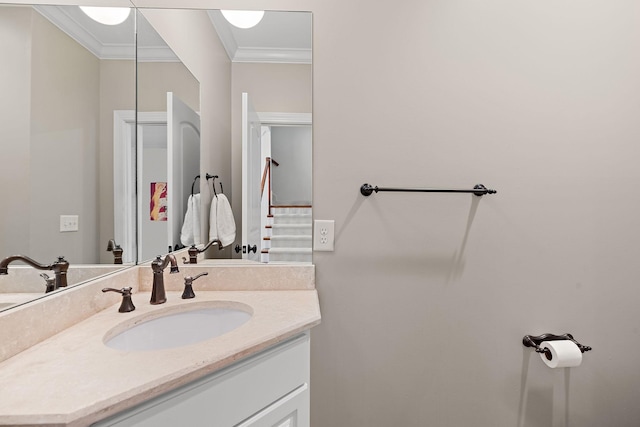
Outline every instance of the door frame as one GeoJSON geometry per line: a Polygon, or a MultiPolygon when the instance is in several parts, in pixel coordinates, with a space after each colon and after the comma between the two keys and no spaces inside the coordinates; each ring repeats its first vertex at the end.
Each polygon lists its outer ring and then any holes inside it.
{"type": "MultiPolygon", "coordinates": [[[[270,129],[274,126],[295,126],[312,125],[312,113],[295,113],[273,112],[257,112],[261,125],[269,130],[267,135],[269,147],[271,143],[270,129]]],[[[267,233],[265,227],[267,224],[267,218],[269,202],[268,200],[261,200],[261,247],[264,243],[264,239],[267,233]]],[[[266,136],[264,130],[262,133],[263,138],[266,136]]]]}
{"type": "Polygon", "coordinates": [[[142,212],[141,200],[137,186],[141,179],[142,170],[137,163],[141,156],[142,146],[137,144],[138,129],[136,125],[167,125],[167,112],[138,112],[136,117],[136,110],[114,110],[114,171],[114,212],[125,214],[121,215],[114,215],[114,240],[123,247],[123,262],[140,262],[140,249],[137,245],[140,240],[138,221],[138,212],[142,212]],[[135,260],[131,254],[136,254],[135,260]]]}

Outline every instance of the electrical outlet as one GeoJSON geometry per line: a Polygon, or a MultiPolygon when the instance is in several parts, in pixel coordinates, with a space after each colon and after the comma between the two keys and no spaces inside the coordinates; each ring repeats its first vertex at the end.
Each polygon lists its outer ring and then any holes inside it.
{"type": "Polygon", "coordinates": [[[335,220],[314,220],[314,251],[334,251],[334,238],[335,220]]]}
{"type": "Polygon", "coordinates": [[[79,219],[78,215],[60,215],[60,232],[73,232],[79,230],[79,219]]]}

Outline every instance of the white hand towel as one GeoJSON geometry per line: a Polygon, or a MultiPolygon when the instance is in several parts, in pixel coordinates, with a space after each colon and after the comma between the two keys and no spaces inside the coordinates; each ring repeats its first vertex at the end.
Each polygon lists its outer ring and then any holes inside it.
{"type": "Polygon", "coordinates": [[[217,213],[218,197],[214,196],[211,201],[209,221],[209,242],[215,239],[218,239],[217,220],[217,213]]]}
{"type": "Polygon", "coordinates": [[[184,246],[199,245],[201,244],[201,224],[200,217],[201,199],[200,194],[189,195],[187,206],[187,210],[181,232],[181,242],[184,246]]]}
{"type": "Polygon", "coordinates": [[[217,223],[218,237],[223,247],[225,247],[233,243],[236,237],[236,227],[232,209],[228,200],[224,194],[218,194],[218,214],[217,223]]]}
{"type": "Polygon", "coordinates": [[[217,238],[221,243],[221,248],[229,245],[235,241],[236,233],[236,226],[232,210],[228,200],[224,194],[218,194],[217,197],[213,197],[210,214],[210,228],[209,237],[210,241],[217,238]]]}

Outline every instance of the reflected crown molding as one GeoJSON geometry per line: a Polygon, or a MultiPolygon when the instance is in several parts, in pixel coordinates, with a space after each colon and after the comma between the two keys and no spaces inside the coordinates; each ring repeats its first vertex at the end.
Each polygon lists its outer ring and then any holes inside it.
{"type": "Polygon", "coordinates": [[[233,62],[273,63],[312,64],[312,54],[311,50],[305,49],[280,49],[274,48],[270,49],[258,48],[238,48],[235,53],[232,59],[233,62]]]}
{"type": "Polygon", "coordinates": [[[247,48],[238,46],[234,36],[227,22],[219,10],[208,10],[207,12],[218,34],[222,44],[228,56],[232,62],[271,63],[312,64],[312,49],[306,49],[268,48],[247,48]]]}
{"type": "Polygon", "coordinates": [[[261,124],[282,125],[296,124],[301,125],[312,125],[312,113],[294,113],[272,112],[257,112],[261,124]]]}
{"type": "MultiPolygon", "coordinates": [[[[136,58],[136,48],[134,43],[109,43],[101,41],[99,37],[95,35],[91,28],[91,24],[88,19],[83,22],[72,15],[64,8],[59,6],[41,5],[35,5],[34,9],[98,58],[103,59],[119,60],[126,59],[130,60],[136,58]]],[[[146,46],[138,48],[138,60],[144,62],[178,62],[179,60],[168,46],[146,46]]],[[[115,27],[112,27],[111,31],[115,31],[115,27]]]]}

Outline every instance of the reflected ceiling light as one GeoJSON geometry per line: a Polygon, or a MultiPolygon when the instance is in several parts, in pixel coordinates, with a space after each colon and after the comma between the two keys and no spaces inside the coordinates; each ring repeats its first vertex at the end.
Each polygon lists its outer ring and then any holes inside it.
{"type": "Polygon", "coordinates": [[[97,22],[107,25],[118,25],[125,21],[129,16],[131,9],[124,7],[94,7],[80,6],[80,8],[84,13],[97,22]]]}
{"type": "Polygon", "coordinates": [[[264,11],[235,10],[221,10],[222,14],[228,22],[236,27],[244,29],[250,28],[255,26],[260,22],[264,15],[264,11]]]}

